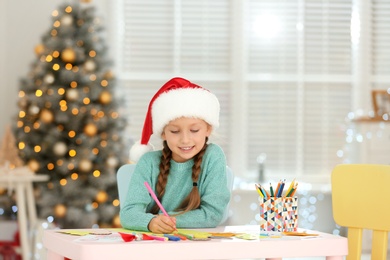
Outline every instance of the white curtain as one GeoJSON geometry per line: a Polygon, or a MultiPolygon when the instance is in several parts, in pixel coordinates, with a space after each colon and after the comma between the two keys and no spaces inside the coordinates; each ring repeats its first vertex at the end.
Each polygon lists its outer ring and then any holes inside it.
{"type": "MultiPolygon", "coordinates": [[[[291,179],[297,176],[328,176],[335,165],[345,160],[340,152],[345,144],[346,116],[355,108],[367,109],[359,100],[371,101],[366,89],[387,87],[390,81],[390,53],[389,49],[390,35],[390,5],[386,0],[369,2],[368,9],[364,8],[366,0],[192,0],[116,0],[114,12],[116,35],[115,44],[118,83],[125,93],[129,126],[127,132],[134,140],[139,140],[148,103],[150,99],[160,86],[173,76],[182,76],[213,91],[221,101],[221,125],[212,141],[221,145],[226,153],[228,162],[237,176],[255,176],[259,168],[258,159],[261,154],[266,156],[264,165],[266,175],[291,179]],[[352,41],[354,27],[358,29],[360,43],[354,45],[352,41]],[[369,17],[354,24],[353,13],[357,7],[359,19],[369,17]],[[362,74],[366,82],[364,91],[360,89],[362,74]],[[362,43],[373,43],[363,45],[369,49],[359,50],[362,43]],[[364,59],[356,59],[363,55],[368,63],[364,66],[364,59]]],[[[155,144],[158,148],[160,144],[156,138],[155,144]]]]}

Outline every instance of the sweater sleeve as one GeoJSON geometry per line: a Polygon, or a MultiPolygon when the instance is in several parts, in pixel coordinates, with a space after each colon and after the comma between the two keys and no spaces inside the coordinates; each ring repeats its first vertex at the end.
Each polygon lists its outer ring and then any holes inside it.
{"type": "Polygon", "coordinates": [[[198,185],[201,198],[201,204],[199,209],[192,210],[181,215],[176,216],[177,227],[182,228],[202,228],[215,227],[220,223],[231,196],[230,191],[227,187],[226,166],[226,158],[221,148],[216,145],[212,145],[209,152],[204,156],[202,163],[202,171],[198,185]]]}
{"type": "Polygon", "coordinates": [[[148,213],[148,207],[151,203],[151,198],[147,190],[144,185],[144,182],[147,181],[151,185],[155,185],[155,178],[153,178],[153,165],[147,160],[151,160],[149,156],[144,156],[139,161],[136,166],[130,181],[129,185],[129,189],[123,206],[120,211],[120,220],[122,227],[127,229],[144,231],[148,231],[148,225],[150,221],[155,215],[148,213]],[[144,158],[148,157],[148,159],[144,158]]]}
{"type": "MultiPolygon", "coordinates": [[[[221,147],[210,143],[202,160],[201,170],[202,169],[198,182],[198,187],[201,198],[201,204],[199,208],[179,215],[174,210],[181,202],[192,188],[191,175],[191,169],[193,162],[179,163],[175,163],[168,178],[167,190],[161,202],[169,214],[176,217],[176,224],[178,228],[189,228],[214,227],[219,224],[223,216],[224,211],[230,199],[230,192],[227,187],[226,170],[226,159],[221,147]]],[[[154,152],[150,152],[141,157],[137,164],[129,185],[129,190],[125,201],[120,213],[120,218],[122,227],[133,230],[148,231],[148,225],[154,215],[149,213],[154,202],[144,185],[145,180],[149,183],[151,187],[155,187],[159,171],[158,167],[161,154],[154,152]]]]}

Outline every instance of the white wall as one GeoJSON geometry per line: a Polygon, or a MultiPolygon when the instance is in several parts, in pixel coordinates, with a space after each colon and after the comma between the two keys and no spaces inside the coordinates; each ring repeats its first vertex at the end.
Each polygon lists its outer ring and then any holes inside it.
{"type": "MultiPolygon", "coordinates": [[[[5,32],[4,30],[6,22],[6,7],[7,1],[0,1],[0,111],[5,111],[6,107],[5,98],[6,94],[5,81],[6,83],[5,74],[5,63],[6,65],[5,58],[6,53],[5,46],[5,32]]],[[[3,127],[6,121],[6,117],[2,116],[0,118],[0,136],[2,136],[4,132],[3,127]]]]}
{"type": "MultiPolygon", "coordinates": [[[[34,51],[34,47],[41,42],[41,38],[51,26],[51,12],[67,1],[39,0],[22,0],[16,1],[0,0],[0,114],[0,142],[5,131],[5,127],[9,124],[14,124],[18,110],[17,103],[17,97],[20,79],[26,76],[30,69],[31,64],[36,58],[34,51]]],[[[95,0],[90,3],[97,6],[97,15],[101,16],[105,21],[105,23],[109,21],[108,15],[110,8],[109,0],[95,0]]],[[[110,35],[108,26],[106,26],[108,35],[110,35]]]]}

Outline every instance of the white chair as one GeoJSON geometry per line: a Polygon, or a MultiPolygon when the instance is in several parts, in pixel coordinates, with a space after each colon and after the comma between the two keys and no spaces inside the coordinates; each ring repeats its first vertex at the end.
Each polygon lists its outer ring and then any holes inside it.
{"type": "MultiPolygon", "coordinates": [[[[122,208],[123,203],[120,203],[125,201],[128,188],[131,177],[136,165],[137,164],[125,164],[120,167],[117,172],[117,180],[118,192],[120,204],[120,208],[122,208]]],[[[230,167],[227,166],[226,172],[227,176],[227,186],[230,192],[231,193],[232,193],[234,181],[234,175],[230,167]]],[[[222,224],[228,219],[229,215],[229,207],[230,201],[228,205],[226,208],[221,221],[220,224],[222,224]]]]}

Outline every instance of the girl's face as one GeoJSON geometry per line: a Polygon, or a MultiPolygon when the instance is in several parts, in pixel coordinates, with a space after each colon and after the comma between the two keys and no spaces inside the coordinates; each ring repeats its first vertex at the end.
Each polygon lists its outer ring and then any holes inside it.
{"type": "Polygon", "coordinates": [[[163,131],[162,135],[162,139],[167,141],[168,146],[172,152],[172,159],[177,162],[184,162],[193,158],[203,147],[205,143],[206,138],[211,134],[212,127],[203,120],[202,119],[182,117],[171,121],[166,125],[163,131]]]}

